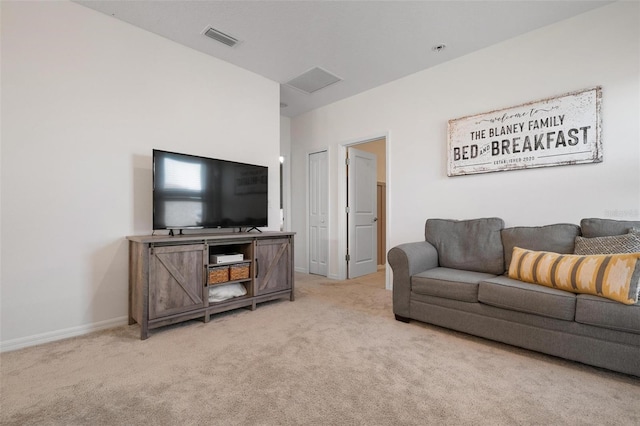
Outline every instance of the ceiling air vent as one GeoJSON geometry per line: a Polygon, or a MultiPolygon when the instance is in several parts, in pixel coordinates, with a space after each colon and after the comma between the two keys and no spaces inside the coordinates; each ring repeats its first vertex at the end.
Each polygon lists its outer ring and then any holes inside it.
{"type": "Polygon", "coordinates": [[[210,27],[203,33],[208,37],[213,39],[230,47],[234,47],[239,41],[239,40],[222,32],[211,27],[210,27]]]}
{"type": "Polygon", "coordinates": [[[310,94],[335,83],[342,81],[342,79],[318,67],[312,69],[289,81],[285,84],[306,93],[310,94]]]}

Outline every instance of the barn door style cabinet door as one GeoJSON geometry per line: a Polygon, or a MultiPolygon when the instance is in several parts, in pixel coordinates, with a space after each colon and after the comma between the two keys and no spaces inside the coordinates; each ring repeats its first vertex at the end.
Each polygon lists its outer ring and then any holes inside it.
{"type": "Polygon", "coordinates": [[[149,319],[152,320],[205,307],[205,266],[207,262],[205,244],[196,244],[194,245],[154,247],[150,248],[149,279],[149,319]]]}
{"type": "Polygon", "coordinates": [[[292,273],[291,254],[292,244],[288,238],[279,238],[275,239],[264,239],[256,241],[256,295],[262,295],[280,292],[289,290],[292,282],[292,273]]]}
{"type": "Polygon", "coordinates": [[[258,234],[239,233],[227,234],[163,236],[140,236],[126,237],[129,241],[129,324],[138,323],[140,327],[140,338],[146,339],[151,329],[192,319],[201,318],[208,322],[212,314],[244,307],[255,309],[257,303],[285,297],[294,301],[293,255],[293,233],[281,232],[265,232],[258,234]],[[244,294],[231,296],[221,301],[219,296],[221,287],[242,285],[244,294]],[[241,255],[241,259],[222,264],[214,263],[212,257],[231,253],[241,255]],[[229,276],[225,278],[225,268],[229,268],[229,276]]]}

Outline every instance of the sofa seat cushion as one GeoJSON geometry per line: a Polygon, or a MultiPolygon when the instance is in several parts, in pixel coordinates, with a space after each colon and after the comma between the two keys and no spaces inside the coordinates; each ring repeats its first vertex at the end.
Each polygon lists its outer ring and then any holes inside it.
{"type": "Polygon", "coordinates": [[[411,277],[412,292],[420,294],[444,298],[473,303],[478,302],[478,283],[483,280],[495,277],[495,274],[491,274],[440,267],[438,267],[415,275],[411,277]]]}
{"type": "Polygon", "coordinates": [[[573,321],[575,317],[576,296],[572,293],[512,279],[505,276],[500,276],[479,282],[478,291],[478,301],[491,306],[564,320],[573,321]]]}
{"type": "Polygon", "coordinates": [[[577,296],[575,321],[579,323],[601,327],[616,330],[640,334],[640,304],[630,305],[624,305],[602,297],[581,294],[577,296]]]}

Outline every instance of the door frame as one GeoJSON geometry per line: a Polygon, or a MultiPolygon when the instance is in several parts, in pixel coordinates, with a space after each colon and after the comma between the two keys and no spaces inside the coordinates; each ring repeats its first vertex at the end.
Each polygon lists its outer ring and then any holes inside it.
{"type": "MultiPolygon", "coordinates": [[[[391,184],[389,179],[390,173],[390,134],[387,130],[386,132],[375,133],[370,136],[345,141],[339,144],[337,152],[338,176],[338,192],[337,211],[338,251],[337,255],[338,263],[338,279],[343,280],[347,279],[347,264],[346,260],[347,248],[347,237],[348,233],[346,208],[347,206],[347,166],[345,161],[347,154],[347,148],[353,146],[381,139],[385,139],[385,153],[386,183],[387,187],[386,204],[385,246],[389,248],[389,224],[391,220],[389,197],[391,184]]],[[[385,288],[391,290],[391,283],[390,268],[387,266],[385,277],[385,288]]]]}

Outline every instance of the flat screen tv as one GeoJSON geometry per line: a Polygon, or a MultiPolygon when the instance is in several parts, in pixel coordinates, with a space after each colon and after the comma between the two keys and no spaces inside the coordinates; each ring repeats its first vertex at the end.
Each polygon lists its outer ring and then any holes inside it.
{"type": "Polygon", "coordinates": [[[153,230],[171,229],[264,227],[268,225],[268,167],[158,150],[153,150],[153,230]]]}

